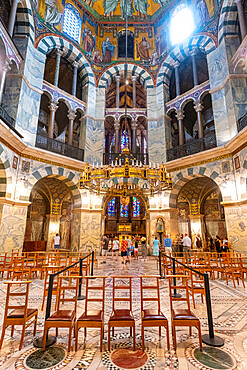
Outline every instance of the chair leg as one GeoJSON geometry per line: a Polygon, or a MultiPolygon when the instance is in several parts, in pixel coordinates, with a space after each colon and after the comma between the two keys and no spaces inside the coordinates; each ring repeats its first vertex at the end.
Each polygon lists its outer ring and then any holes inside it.
{"type": "Polygon", "coordinates": [[[141,327],[141,331],[142,341],[142,348],[144,351],[145,347],[145,343],[144,332],[144,327],[142,323],[141,327]]]}
{"type": "Polygon", "coordinates": [[[56,328],[56,337],[58,337],[58,328],[56,328]]]}
{"type": "Polygon", "coordinates": [[[73,327],[72,325],[69,329],[69,335],[68,348],[68,352],[70,352],[71,348],[72,331],[73,327]]]}
{"type": "Polygon", "coordinates": [[[159,328],[159,337],[161,337],[161,325],[159,328]]]}
{"type": "Polygon", "coordinates": [[[75,345],[75,351],[77,351],[78,347],[78,325],[76,321],[74,328],[75,345]]]}
{"type": "Polygon", "coordinates": [[[135,352],[136,347],[135,342],[135,324],[134,322],[133,331],[133,349],[135,352]]]}
{"type": "Polygon", "coordinates": [[[108,351],[110,351],[110,340],[111,328],[109,322],[108,324],[108,351]]]}
{"type": "Polygon", "coordinates": [[[166,327],[167,337],[167,349],[170,350],[170,346],[169,333],[169,329],[168,322],[166,327]]]}
{"type": "Polygon", "coordinates": [[[2,346],[5,334],[6,326],[3,326],[2,331],[2,333],[0,341],[0,348],[1,350],[2,346]]]}
{"type": "Polygon", "coordinates": [[[200,324],[199,322],[198,328],[198,332],[199,340],[200,349],[202,352],[202,343],[201,328],[200,324]]]}
{"type": "Polygon", "coordinates": [[[189,336],[192,336],[192,327],[190,325],[189,330],[189,336]]]}
{"type": "Polygon", "coordinates": [[[84,339],[86,339],[87,333],[87,328],[85,326],[84,331],[84,339]]]}
{"type": "Polygon", "coordinates": [[[11,337],[13,337],[14,333],[14,325],[12,325],[11,332],[11,337]]]}
{"type": "Polygon", "coordinates": [[[104,324],[102,323],[100,335],[100,352],[104,351],[103,350],[103,345],[104,331],[104,324]]]}
{"type": "Polygon", "coordinates": [[[34,324],[34,328],[33,335],[35,336],[36,335],[37,321],[38,317],[36,314],[34,324]]]}
{"type": "Polygon", "coordinates": [[[172,325],[172,329],[173,341],[174,350],[176,351],[176,330],[174,325],[172,325]]]}
{"type": "Polygon", "coordinates": [[[45,351],[46,345],[46,341],[48,329],[46,326],[46,324],[44,330],[43,343],[42,350],[45,351]]]}
{"type": "Polygon", "coordinates": [[[132,327],[130,327],[130,337],[132,337],[132,327]]]}
{"type": "Polygon", "coordinates": [[[19,348],[20,351],[22,349],[22,345],[24,340],[25,330],[25,324],[23,324],[22,332],[21,337],[19,348]]]}
{"type": "Polygon", "coordinates": [[[192,293],[192,297],[194,309],[196,308],[195,305],[195,300],[194,293],[192,293]]]}

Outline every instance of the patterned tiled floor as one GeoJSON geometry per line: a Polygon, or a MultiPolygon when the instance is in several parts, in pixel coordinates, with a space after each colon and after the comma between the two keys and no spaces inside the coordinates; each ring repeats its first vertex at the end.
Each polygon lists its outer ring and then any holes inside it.
{"type": "MultiPolygon", "coordinates": [[[[235,289],[230,282],[228,287],[223,280],[211,281],[211,294],[215,333],[225,339],[225,345],[220,350],[230,354],[232,361],[227,363],[213,359],[210,351],[202,353],[212,368],[204,365],[197,360],[194,352],[198,347],[197,330],[193,330],[192,338],[188,336],[188,328],[177,328],[177,335],[178,348],[176,354],[174,350],[167,351],[166,342],[166,333],[162,330],[162,336],[159,338],[157,329],[150,329],[145,331],[146,348],[148,360],[140,369],[179,369],[183,370],[190,369],[247,369],[247,288],[243,289],[242,284],[235,289]]],[[[100,355],[99,348],[99,331],[95,329],[88,330],[86,344],[81,330],[79,337],[80,348],[77,352],[65,353],[65,357],[61,363],[51,369],[95,369],[99,370],[108,369],[120,369],[111,362],[111,356],[106,347],[107,331],[107,326],[105,326],[104,352],[100,355]]],[[[130,274],[134,275],[133,284],[133,311],[136,321],[136,337],[137,349],[140,348],[141,339],[140,332],[140,300],[139,275],[158,273],[156,261],[150,256],[147,261],[131,261],[127,268],[123,269],[120,260],[116,263],[109,258],[107,264],[100,264],[95,270],[95,275],[105,274],[110,277],[115,274],[122,275],[130,274]]],[[[18,351],[18,341],[20,337],[20,328],[16,327],[13,339],[10,335],[10,327],[6,332],[3,348],[0,352],[0,369],[29,369],[26,363],[27,356],[35,350],[33,346],[32,328],[27,330],[22,351],[18,351]]],[[[37,331],[37,336],[42,336],[45,311],[41,311],[43,288],[43,281],[34,279],[30,287],[29,307],[39,307],[39,317],[37,331]]],[[[127,348],[133,346],[127,329],[115,329],[115,335],[112,341],[112,349],[127,348]]],[[[168,281],[164,278],[160,283],[162,310],[170,321],[168,281]]],[[[207,316],[206,305],[202,303],[199,295],[196,301],[195,315],[200,318],[202,326],[202,332],[207,334],[207,316]]],[[[105,323],[108,320],[111,310],[112,281],[108,278],[106,282],[106,290],[105,323]]],[[[56,345],[66,350],[66,345],[68,337],[68,330],[60,329],[56,345]]],[[[0,281],[0,319],[2,323],[3,317],[6,286],[0,281]]],[[[84,311],[84,301],[78,301],[78,315],[84,311]]]]}

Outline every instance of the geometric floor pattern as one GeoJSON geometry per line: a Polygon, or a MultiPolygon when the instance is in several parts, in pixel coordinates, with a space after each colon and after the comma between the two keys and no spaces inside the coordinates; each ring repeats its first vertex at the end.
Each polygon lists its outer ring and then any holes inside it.
{"type": "MultiPolygon", "coordinates": [[[[199,353],[197,332],[195,328],[190,338],[187,328],[177,328],[177,347],[176,354],[172,347],[171,329],[170,334],[171,350],[167,351],[165,330],[160,338],[157,329],[147,328],[145,332],[145,341],[147,360],[139,369],[161,370],[176,369],[186,370],[201,369],[205,370],[212,369],[247,369],[247,288],[243,288],[242,284],[235,289],[230,281],[228,287],[224,280],[217,279],[210,282],[211,299],[215,334],[223,338],[225,342],[224,346],[220,348],[220,352],[214,351],[212,347],[203,346],[203,353],[199,353]]],[[[74,341],[72,351],[67,353],[68,330],[59,328],[59,334],[55,345],[65,350],[65,356],[61,362],[49,368],[55,370],[62,369],[66,370],[75,369],[101,370],[106,369],[121,369],[112,363],[111,354],[107,350],[107,325],[105,325],[104,342],[104,347],[102,355],[99,350],[99,330],[89,328],[86,341],[84,342],[83,332],[79,332],[79,350],[74,353],[74,341]]],[[[112,261],[109,256],[106,264],[101,264],[99,259],[99,265],[94,270],[95,275],[107,275],[106,285],[105,318],[106,324],[111,312],[112,282],[110,275],[133,275],[133,312],[136,322],[136,338],[137,350],[140,350],[141,341],[140,328],[140,289],[138,275],[158,274],[156,261],[150,256],[146,262],[140,259],[131,261],[127,268],[123,270],[120,258],[118,262],[112,261]]],[[[22,350],[18,350],[20,335],[20,327],[16,327],[13,339],[9,328],[7,329],[2,349],[0,353],[0,369],[17,370],[31,369],[26,365],[26,358],[36,350],[33,346],[32,326],[27,329],[22,350]]],[[[29,307],[38,308],[39,312],[37,330],[37,336],[42,337],[45,312],[41,310],[43,291],[43,281],[34,278],[30,286],[29,307]]],[[[115,328],[115,334],[111,341],[112,350],[133,348],[129,335],[129,331],[125,328],[115,328]]],[[[161,307],[170,324],[169,296],[167,279],[161,279],[160,284],[161,307]]],[[[202,334],[208,333],[207,316],[206,306],[198,296],[196,300],[196,309],[192,309],[201,322],[202,334]]],[[[6,291],[6,286],[0,279],[0,323],[2,323],[4,310],[6,291]]],[[[78,301],[78,316],[84,311],[84,301],[78,301]]],[[[50,334],[54,334],[53,328],[50,334]]],[[[153,303],[148,307],[152,308],[153,303]]]]}

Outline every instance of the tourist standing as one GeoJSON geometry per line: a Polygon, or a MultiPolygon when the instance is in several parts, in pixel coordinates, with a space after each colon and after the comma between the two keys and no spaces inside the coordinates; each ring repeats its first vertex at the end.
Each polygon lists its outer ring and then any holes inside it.
{"type": "Polygon", "coordinates": [[[157,236],[155,236],[155,239],[153,241],[153,256],[159,256],[159,244],[160,244],[157,238],[157,236]]]}
{"type": "Polygon", "coordinates": [[[217,234],[215,241],[215,245],[217,253],[221,253],[222,249],[222,243],[221,239],[217,234]]]}
{"type": "Polygon", "coordinates": [[[222,242],[222,252],[228,252],[229,250],[229,244],[228,239],[229,238],[225,237],[222,242]]]}
{"type": "Polygon", "coordinates": [[[139,241],[135,240],[134,249],[134,256],[137,261],[138,259],[138,242],[139,241]]]}
{"type": "Polygon", "coordinates": [[[126,266],[126,264],[127,252],[128,244],[127,239],[126,241],[124,236],[121,243],[120,251],[121,249],[122,264],[124,265],[123,268],[127,267],[126,266]]]}
{"type": "Polygon", "coordinates": [[[119,241],[117,237],[116,236],[113,242],[112,251],[112,258],[114,261],[114,256],[116,257],[116,261],[118,260],[119,248],[119,241]]]}
{"type": "Polygon", "coordinates": [[[100,263],[106,263],[107,259],[107,254],[108,250],[109,240],[106,235],[103,236],[102,245],[102,255],[103,261],[100,263]]]}
{"type": "Polygon", "coordinates": [[[187,233],[185,233],[185,236],[182,241],[183,243],[183,251],[185,254],[186,260],[187,265],[188,263],[188,257],[190,256],[191,246],[191,240],[187,233]]]}
{"type": "Polygon", "coordinates": [[[144,261],[147,259],[147,250],[146,241],[146,237],[143,236],[141,239],[141,246],[142,250],[141,248],[142,257],[144,261]]]}
{"type": "Polygon", "coordinates": [[[169,233],[165,239],[164,238],[164,243],[165,253],[172,254],[172,238],[171,240],[170,235],[169,233]]]}
{"type": "Polygon", "coordinates": [[[56,237],[55,235],[53,239],[54,245],[54,249],[56,250],[60,249],[60,237],[58,233],[56,233],[56,237]]]}
{"type": "Polygon", "coordinates": [[[126,263],[128,263],[129,262],[130,264],[130,254],[131,244],[131,240],[129,236],[128,236],[126,240],[128,244],[127,251],[127,256],[126,263]]]}
{"type": "Polygon", "coordinates": [[[200,234],[198,233],[195,239],[194,244],[197,249],[201,249],[202,247],[202,240],[200,234]]]}

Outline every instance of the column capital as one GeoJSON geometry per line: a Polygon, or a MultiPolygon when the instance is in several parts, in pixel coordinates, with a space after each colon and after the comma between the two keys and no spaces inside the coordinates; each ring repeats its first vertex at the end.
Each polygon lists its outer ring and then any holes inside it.
{"type": "Polygon", "coordinates": [[[59,49],[56,49],[56,55],[58,56],[62,56],[63,55],[63,51],[59,49]]]}
{"type": "Polygon", "coordinates": [[[119,130],[120,128],[120,121],[116,119],[114,123],[114,130],[119,130]]]}
{"type": "Polygon", "coordinates": [[[194,102],[194,108],[196,112],[198,112],[202,111],[204,107],[200,101],[196,101],[198,102],[194,102]]]}
{"type": "Polygon", "coordinates": [[[50,110],[51,111],[55,111],[56,113],[56,111],[58,107],[58,106],[57,102],[53,101],[51,101],[49,106],[48,106],[50,110]]]}
{"type": "Polygon", "coordinates": [[[136,130],[138,125],[137,122],[137,120],[132,120],[131,122],[131,126],[132,130],[136,130]]]}
{"type": "Polygon", "coordinates": [[[137,76],[136,75],[132,75],[131,77],[132,81],[136,81],[137,80],[137,76]]]}
{"type": "Polygon", "coordinates": [[[197,54],[197,49],[194,48],[188,53],[192,56],[196,56],[197,54]]]}
{"type": "Polygon", "coordinates": [[[121,76],[117,75],[115,77],[116,82],[120,82],[121,76]]]}
{"type": "Polygon", "coordinates": [[[78,68],[79,64],[79,62],[73,62],[73,64],[72,64],[74,68],[78,68]]]}
{"type": "Polygon", "coordinates": [[[174,68],[178,68],[180,64],[177,60],[173,65],[174,68]]]}
{"type": "Polygon", "coordinates": [[[184,111],[182,109],[178,109],[176,112],[176,118],[179,120],[183,120],[184,116],[184,111]]]}
{"type": "Polygon", "coordinates": [[[75,120],[76,116],[76,111],[71,109],[71,111],[70,109],[67,116],[69,120],[75,120]]]}

